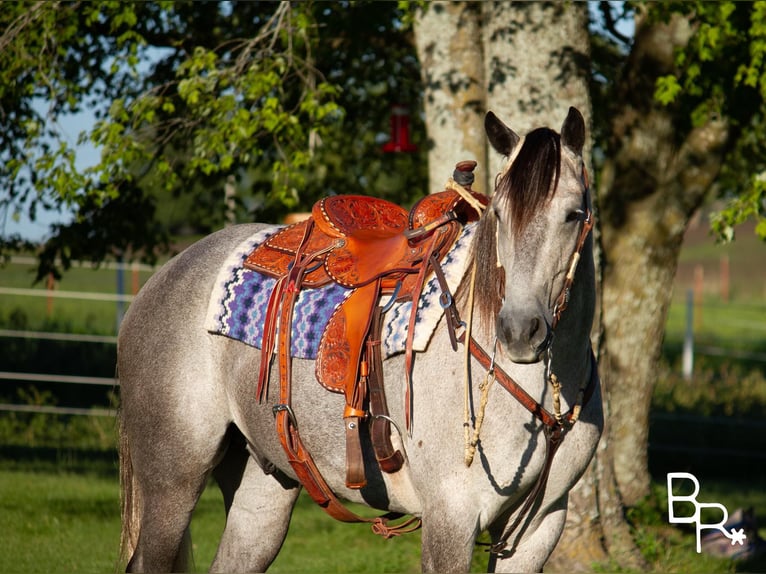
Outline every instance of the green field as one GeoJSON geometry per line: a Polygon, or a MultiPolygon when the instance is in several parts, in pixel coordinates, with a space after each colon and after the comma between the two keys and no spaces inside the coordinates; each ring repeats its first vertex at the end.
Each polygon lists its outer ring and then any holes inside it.
{"type": "MultiPolygon", "coordinates": [[[[116,476],[89,473],[79,474],[52,471],[0,470],[0,572],[9,573],[90,572],[112,572],[125,567],[119,564],[119,491],[116,476]]],[[[327,516],[307,497],[302,495],[296,508],[288,539],[269,572],[419,572],[420,534],[388,540],[373,535],[367,526],[339,524],[327,516]]],[[[191,523],[195,571],[205,572],[211,564],[224,523],[223,500],[217,487],[212,486],[204,492],[191,523]]]]}
{"type": "MultiPolygon", "coordinates": [[[[35,267],[27,263],[12,262],[0,267],[0,288],[33,289],[34,295],[3,294],[0,298],[0,328],[10,323],[31,330],[46,330],[53,326],[66,328],[69,332],[108,335],[116,335],[118,314],[126,308],[128,303],[121,304],[111,301],[85,300],[47,295],[48,280],[35,282],[35,267]]],[[[118,292],[118,273],[115,269],[97,268],[87,265],[75,265],[63,275],[62,280],[54,282],[54,292],[81,292],[112,295],[118,292]]],[[[122,294],[129,296],[135,293],[153,273],[143,269],[132,270],[126,269],[122,276],[123,285],[122,294]]]]}

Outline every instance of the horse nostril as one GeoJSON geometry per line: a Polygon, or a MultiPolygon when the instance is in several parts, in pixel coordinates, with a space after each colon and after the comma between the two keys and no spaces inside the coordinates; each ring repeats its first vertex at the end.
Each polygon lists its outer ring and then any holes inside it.
{"type": "Polygon", "coordinates": [[[540,328],[540,322],[539,318],[535,317],[530,321],[529,338],[530,342],[533,339],[540,328]]]}

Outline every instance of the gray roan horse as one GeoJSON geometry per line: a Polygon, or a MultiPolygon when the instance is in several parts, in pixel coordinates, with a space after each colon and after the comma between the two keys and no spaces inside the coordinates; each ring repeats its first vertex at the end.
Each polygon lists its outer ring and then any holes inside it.
{"type": "MultiPolygon", "coordinates": [[[[495,544],[489,560],[490,571],[540,571],[559,540],[565,522],[568,494],[591,460],[603,427],[601,395],[589,338],[595,305],[594,265],[590,232],[590,201],[582,156],[585,129],[582,115],[572,107],[560,133],[541,127],[520,138],[490,111],[484,123],[492,147],[509,159],[474,233],[471,255],[478,271],[471,299],[468,271],[456,295],[461,318],[466,321],[472,300],[472,337],[485,352],[483,362],[473,356],[467,369],[463,346],[453,352],[443,317],[425,352],[416,353],[412,373],[413,428],[406,433],[404,417],[405,359],[402,352],[383,361],[385,387],[395,443],[406,456],[403,467],[391,475],[373,468],[366,487],[356,491],[346,487],[342,395],[330,393],[316,383],[313,360],[292,360],[292,405],[304,442],[330,488],[341,499],[422,518],[422,567],[424,571],[468,571],[477,536],[486,530],[495,544]],[[489,388],[474,464],[465,464],[465,427],[476,427],[481,383],[487,379],[490,356],[497,379],[489,388]],[[530,396],[527,402],[508,391],[513,379],[530,396]],[[575,425],[570,410],[579,401],[584,402],[575,425]],[[464,425],[466,400],[472,414],[464,425]],[[557,411],[563,422],[551,420],[557,411]]],[[[254,397],[261,350],[205,330],[204,322],[215,279],[226,255],[264,225],[248,224],[229,227],[194,244],[164,266],[141,290],[123,320],[119,338],[119,360],[123,547],[130,571],[170,571],[185,567],[190,544],[189,525],[192,512],[211,475],[219,483],[225,503],[226,524],[211,570],[225,572],[264,571],[275,559],[285,538],[292,510],[301,487],[275,432],[274,394],[261,404],[254,397]]]]}

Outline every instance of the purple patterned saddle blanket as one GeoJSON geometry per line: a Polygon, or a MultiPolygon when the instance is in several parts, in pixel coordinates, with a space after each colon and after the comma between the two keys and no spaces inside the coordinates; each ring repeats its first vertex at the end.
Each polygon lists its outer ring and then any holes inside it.
{"type": "MultiPolygon", "coordinates": [[[[259,231],[245,240],[229,255],[219,271],[209,302],[205,327],[211,333],[226,336],[261,349],[264,321],[269,297],[276,283],[275,279],[245,268],[243,264],[250,252],[280,228],[276,226],[259,231]]],[[[323,332],[335,310],[352,291],[334,283],[321,288],[301,290],[294,309],[291,339],[291,353],[294,358],[315,359],[323,332]]],[[[418,303],[413,347],[414,351],[425,351],[443,313],[439,300],[441,290],[435,277],[431,277],[424,287],[418,303]]],[[[405,350],[412,301],[395,303],[385,314],[383,324],[383,355],[389,357],[405,350]]],[[[455,292],[466,271],[466,266],[475,224],[469,224],[462,231],[441,264],[451,292],[455,292]]]]}

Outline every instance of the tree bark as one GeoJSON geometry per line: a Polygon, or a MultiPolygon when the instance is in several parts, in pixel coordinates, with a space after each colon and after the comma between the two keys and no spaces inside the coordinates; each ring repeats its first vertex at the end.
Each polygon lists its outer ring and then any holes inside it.
{"type": "Polygon", "coordinates": [[[425,90],[424,107],[429,138],[429,176],[431,193],[441,191],[444,183],[452,173],[457,162],[465,160],[474,160],[479,163],[476,190],[488,192],[486,185],[486,170],[487,144],[483,133],[484,85],[479,16],[480,12],[474,2],[434,2],[429,4],[427,10],[419,13],[414,26],[417,52],[421,67],[425,90]]]}
{"type": "Polygon", "coordinates": [[[547,126],[558,130],[567,114],[570,106],[576,106],[588,121],[590,117],[591,105],[588,89],[589,67],[589,46],[587,5],[583,3],[519,2],[501,2],[482,2],[483,24],[482,37],[483,41],[487,107],[519,133],[525,133],[537,127],[547,126]]]}

